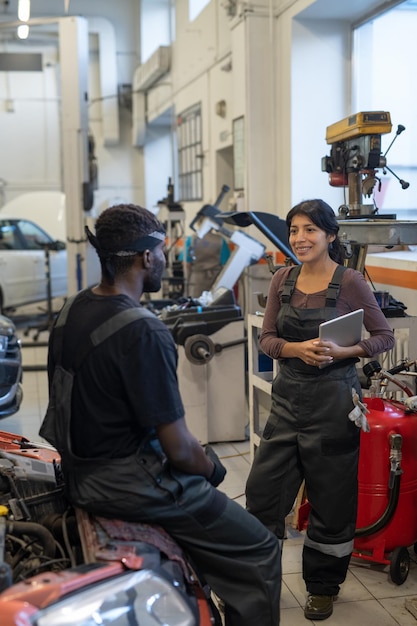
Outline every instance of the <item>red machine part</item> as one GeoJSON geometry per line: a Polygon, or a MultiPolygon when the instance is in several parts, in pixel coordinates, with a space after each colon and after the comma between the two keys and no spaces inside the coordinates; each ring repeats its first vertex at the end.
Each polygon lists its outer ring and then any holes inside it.
{"type": "Polygon", "coordinates": [[[329,175],[329,182],[330,186],[337,187],[344,187],[348,186],[348,176],[346,172],[336,171],[338,172],[330,172],[329,175]]]}
{"type": "Polygon", "coordinates": [[[394,582],[401,584],[408,575],[409,559],[407,547],[417,543],[417,458],[415,452],[417,448],[417,413],[408,411],[400,403],[373,398],[364,398],[370,412],[367,416],[371,429],[370,433],[362,433],[358,475],[359,485],[357,525],[357,536],[354,543],[354,556],[370,561],[391,565],[390,575],[394,582]],[[361,536],[360,529],[373,526],[387,511],[393,492],[395,479],[399,486],[398,499],[390,519],[379,529],[374,532],[361,536]],[[392,474],[390,441],[393,435],[400,435],[402,440],[401,459],[401,469],[396,478],[392,474]]]}
{"type": "Polygon", "coordinates": [[[34,459],[52,463],[55,461],[59,461],[59,455],[55,450],[46,448],[38,448],[25,437],[4,431],[0,431],[0,449],[6,452],[12,453],[24,457],[29,457],[34,459]]]}
{"type": "MultiPolygon", "coordinates": [[[[417,454],[417,412],[409,411],[402,403],[376,398],[364,398],[364,402],[369,410],[367,417],[371,429],[369,433],[361,432],[361,437],[358,478],[358,493],[357,534],[354,541],[353,556],[371,562],[390,565],[390,578],[397,584],[402,584],[408,576],[410,559],[407,547],[412,546],[417,547],[417,454]],[[391,462],[393,437],[401,440],[398,469],[395,473],[391,462]]],[[[310,505],[306,499],[298,509],[298,530],[307,528],[310,505]]]]}

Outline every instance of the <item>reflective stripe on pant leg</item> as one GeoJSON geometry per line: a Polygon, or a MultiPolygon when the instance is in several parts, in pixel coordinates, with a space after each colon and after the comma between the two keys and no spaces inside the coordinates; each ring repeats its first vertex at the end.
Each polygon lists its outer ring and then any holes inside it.
{"type": "Polygon", "coordinates": [[[353,549],[354,540],[353,540],[342,543],[336,544],[326,544],[317,542],[311,539],[307,534],[305,538],[304,545],[311,548],[328,555],[333,556],[339,558],[350,555],[353,549]]]}

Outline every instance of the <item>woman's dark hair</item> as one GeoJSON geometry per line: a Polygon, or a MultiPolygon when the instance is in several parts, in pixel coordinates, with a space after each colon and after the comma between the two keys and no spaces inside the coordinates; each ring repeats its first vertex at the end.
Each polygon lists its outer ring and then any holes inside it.
{"type": "Polygon", "coordinates": [[[103,275],[113,285],[115,276],[125,273],[131,268],[137,253],[133,252],[124,256],[120,256],[110,253],[106,255],[106,250],[116,250],[123,251],[125,247],[139,239],[156,231],[165,235],[165,230],[162,224],[149,210],[133,204],[119,204],[105,209],[99,216],[95,224],[96,238],[99,247],[98,251],[103,275]]]}
{"type": "Polygon", "coordinates": [[[293,217],[300,214],[306,215],[315,225],[329,235],[335,235],[335,240],[329,244],[329,255],[333,260],[339,264],[343,264],[345,256],[345,252],[338,235],[339,227],[334,211],[327,203],[320,199],[314,199],[301,202],[292,208],[286,216],[286,223],[289,230],[293,217]]]}

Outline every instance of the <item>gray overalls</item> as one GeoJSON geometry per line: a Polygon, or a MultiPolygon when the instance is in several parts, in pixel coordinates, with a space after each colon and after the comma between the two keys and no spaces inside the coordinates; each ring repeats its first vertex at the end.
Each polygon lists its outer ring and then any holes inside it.
{"type": "MultiPolygon", "coordinates": [[[[352,387],[361,398],[361,388],[355,366],[356,359],[345,360],[323,369],[307,365],[300,358],[280,359],[278,373],[273,382],[271,411],[261,439],[247,483],[247,508],[281,539],[285,535],[285,518],[291,510],[303,479],[306,485],[307,497],[312,506],[303,551],[303,575],[309,594],[336,595],[345,578],[353,546],[357,506],[357,477],[360,431],[347,416],[353,408],[352,387]]],[[[326,305],[319,309],[298,309],[291,306],[291,298],[300,269],[297,265],[290,273],[283,290],[282,306],[277,317],[278,335],[289,341],[302,341],[318,337],[318,327],[321,322],[336,317],[336,303],[344,268],[338,267],[327,290],[326,305]]]]}

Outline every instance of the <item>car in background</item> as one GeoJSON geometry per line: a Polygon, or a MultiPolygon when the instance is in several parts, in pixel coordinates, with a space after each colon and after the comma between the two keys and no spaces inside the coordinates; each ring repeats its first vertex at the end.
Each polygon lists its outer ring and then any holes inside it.
{"type": "MultiPolygon", "coordinates": [[[[33,191],[20,194],[7,202],[0,208],[0,221],[7,219],[33,223],[46,235],[47,239],[58,243],[58,249],[50,253],[50,259],[52,267],[52,297],[67,296],[67,253],[64,246],[67,241],[66,210],[65,194],[60,191],[33,191]],[[65,257],[65,288],[63,284],[62,261],[65,257]]],[[[77,283],[89,286],[96,284],[100,277],[100,265],[96,251],[88,243],[83,253],[83,276],[81,276],[77,265],[77,283]]],[[[46,298],[46,283],[42,278],[42,270],[45,277],[45,264],[39,262],[36,281],[37,285],[36,291],[39,295],[35,298],[31,294],[27,304],[37,302],[46,298]]],[[[86,220],[92,230],[93,229],[96,211],[92,211],[86,220]]],[[[2,312],[8,308],[14,308],[21,305],[4,303],[0,300],[0,306],[3,306],[2,312]]],[[[0,297],[3,283],[0,272],[0,297]]],[[[23,299],[17,293],[19,302],[23,299]]],[[[17,286],[15,291],[21,291],[17,286]]],[[[13,299],[17,302],[15,295],[13,299]]]]}
{"type": "Polygon", "coordinates": [[[10,319],[0,314],[0,419],[7,417],[15,413],[19,410],[23,395],[21,384],[22,378],[22,360],[20,340],[17,338],[15,325],[10,319]]]}
{"type": "Polygon", "coordinates": [[[4,313],[17,307],[46,300],[48,296],[48,279],[50,276],[51,297],[67,296],[67,255],[65,243],[54,239],[33,221],[27,219],[11,218],[4,216],[2,211],[0,218],[0,312],[4,313]],[[47,256],[49,260],[47,265],[47,256]]]}

